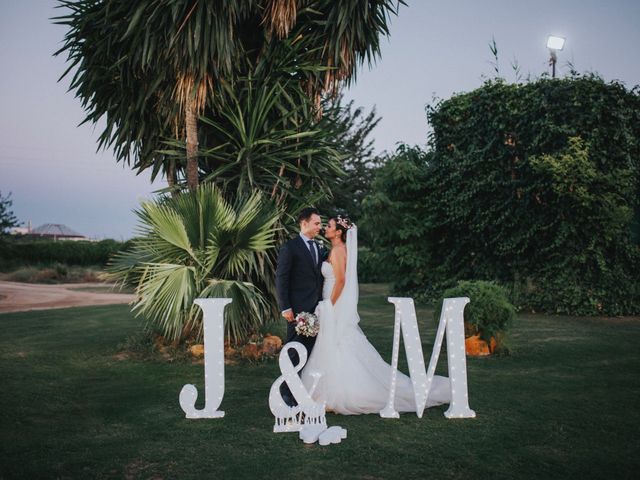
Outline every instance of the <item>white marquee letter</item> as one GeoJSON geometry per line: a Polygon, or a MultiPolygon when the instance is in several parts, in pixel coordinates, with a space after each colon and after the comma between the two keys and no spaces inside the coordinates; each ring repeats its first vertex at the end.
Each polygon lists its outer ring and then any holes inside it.
{"type": "Polygon", "coordinates": [[[210,418],[220,418],[224,416],[224,411],[217,410],[221,403],[224,393],[224,307],[232,302],[232,298],[208,298],[194,300],[195,304],[199,305],[203,311],[204,349],[205,395],[205,407],[199,411],[194,407],[198,395],[196,387],[191,384],[183,385],[179,398],[181,407],[189,419],[210,418]]]}
{"type": "Polygon", "coordinates": [[[384,409],[380,412],[380,416],[387,418],[398,418],[399,414],[394,408],[400,333],[401,328],[413,387],[417,416],[422,416],[431,387],[445,332],[447,336],[447,354],[451,393],[451,403],[444,415],[448,418],[475,418],[475,412],[469,408],[468,401],[465,348],[464,339],[464,308],[469,301],[467,297],[444,299],[442,311],[427,374],[425,369],[422,349],[413,300],[409,298],[388,297],[388,302],[395,304],[395,320],[391,376],[388,402],[384,409]]]}
{"type": "Polygon", "coordinates": [[[466,297],[444,299],[436,338],[429,365],[429,375],[427,387],[429,389],[442,344],[444,334],[446,329],[448,367],[451,389],[451,402],[449,408],[444,414],[447,418],[475,418],[476,414],[469,406],[468,397],[464,327],[464,308],[471,301],[466,297]]]}
{"type": "Polygon", "coordinates": [[[399,352],[400,330],[402,330],[403,337],[414,393],[417,415],[421,418],[425,407],[428,389],[422,349],[413,300],[409,298],[388,297],[388,302],[395,304],[395,319],[390,386],[387,404],[380,414],[382,418],[398,418],[399,414],[395,409],[395,400],[397,369],[399,352]]]}

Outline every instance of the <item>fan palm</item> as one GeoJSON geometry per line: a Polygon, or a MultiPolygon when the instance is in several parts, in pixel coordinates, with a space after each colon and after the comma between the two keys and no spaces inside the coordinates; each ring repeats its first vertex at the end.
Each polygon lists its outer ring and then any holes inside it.
{"type": "Polygon", "coordinates": [[[266,319],[273,318],[273,312],[267,299],[272,292],[261,290],[273,288],[271,280],[263,276],[272,270],[267,252],[274,246],[277,222],[280,212],[258,192],[245,195],[232,204],[226,201],[218,188],[212,185],[202,185],[197,191],[143,203],[137,214],[140,220],[138,237],[134,238],[132,249],[115,255],[107,269],[107,278],[120,284],[135,287],[136,295],[133,310],[158,328],[167,339],[181,340],[188,336],[202,337],[201,312],[193,303],[194,298],[230,297],[234,300],[226,309],[225,335],[232,341],[239,341],[261,326],[266,319]]]}

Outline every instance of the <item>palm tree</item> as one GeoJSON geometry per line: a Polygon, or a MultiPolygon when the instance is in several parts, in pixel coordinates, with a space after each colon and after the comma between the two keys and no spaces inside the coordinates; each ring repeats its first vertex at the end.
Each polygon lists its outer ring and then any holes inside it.
{"type": "Polygon", "coordinates": [[[193,190],[198,186],[197,141],[197,118],[214,93],[215,86],[222,78],[232,78],[234,67],[243,51],[239,38],[233,33],[235,24],[248,15],[252,2],[248,0],[229,2],[211,2],[188,0],[97,1],[93,0],[61,0],[60,5],[71,12],[55,20],[69,27],[63,47],[57,53],[67,52],[70,65],[64,75],[77,66],[70,88],[76,91],[88,113],[87,120],[94,121],[105,115],[107,125],[100,139],[100,146],[114,145],[119,160],[128,160],[134,154],[137,169],[145,169],[158,159],[155,153],[160,138],[174,136],[187,137],[187,162],[184,168],[189,188],[193,190]]]}
{"type": "MultiPolygon", "coordinates": [[[[203,116],[201,120],[203,127],[203,140],[214,147],[201,149],[203,181],[216,183],[228,192],[245,192],[257,189],[268,195],[278,204],[286,207],[285,199],[290,199],[309,202],[314,193],[322,197],[330,194],[329,184],[331,179],[342,175],[340,147],[323,121],[313,121],[312,116],[303,110],[305,103],[298,103],[291,96],[292,87],[280,82],[264,82],[259,79],[241,79],[234,90],[226,91],[228,108],[213,117],[203,116]]],[[[173,154],[178,162],[184,146],[179,142],[167,142],[175,148],[162,151],[168,156],[173,154]]]]}
{"type": "Polygon", "coordinates": [[[199,182],[199,116],[207,110],[212,117],[226,110],[223,86],[233,89],[238,79],[255,76],[256,71],[279,60],[283,54],[292,61],[287,65],[291,76],[297,79],[318,110],[322,94],[335,93],[339,84],[353,78],[357,65],[366,60],[370,62],[379,55],[379,36],[388,34],[387,21],[402,1],[375,0],[238,0],[219,2],[196,0],[139,0],[135,2],[98,0],[59,0],[59,6],[69,10],[66,14],[56,18],[57,22],[69,27],[63,46],[56,54],[67,53],[69,66],[62,78],[75,69],[70,87],[81,100],[87,114],[85,121],[94,122],[104,117],[106,125],[99,139],[99,147],[113,147],[119,161],[131,162],[140,171],[152,167],[154,176],[162,171],[171,186],[176,184],[178,174],[184,174],[189,189],[194,190],[199,182]],[[160,153],[162,141],[170,138],[185,139],[186,163],[160,153]],[[290,50],[280,48],[282,43],[304,42],[304,49],[290,50]],[[304,70],[299,67],[304,64],[314,64],[317,68],[304,70]]]}
{"type": "MultiPolygon", "coordinates": [[[[68,10],[55,21],[68,27],[63,46],[56,54],[67,53],[69,66],[61,78],[73,73],[70,86],[87,112],[86,123],[105,119],[105,129],[100,135],[99,148],[113,147],[118,161],[123,161],[139,171],[151,169],[153,177],[163,173],[172,189],[180,190],[182,177],[191,192],[184,200],[172,199],[187,204],[198,189],[201,176],[225,189],[227,198],[244,199],[256,189],[266,192],[279,206],[280,212],[296,210],[298,203],[309,202],[315,189],[317,198],[330,194],[326,178],[339,174],[341,154],[322,123],[322,96],[335,94],[339,85],[353,78],[358,65],[379,56],[379,36],[388,34],[387,21],[400,2],[388,0],[136,0],[59,0],[59,6],[68,10]],[[183,156],[167,148],[167,144],[182,147],[183,156]]],[[[212,293],[202,287],[212,278],[233,284],[214,283],[218,289],[231,284],[238,299],[232,307],[238,322],[259,322],[269,305],[261,301],[271,292],[274,250],[260,252],[260,269],[234,270],[218,275],[201,266],[184,243],[174,245],[169,239],[181,231],[176,213],[169,216],[176,224],[156,225],[164,213],[155,215],[150,204],[144,204],[141,217],[150,228],[132,251],[115,259],[111,272],[115,278],[137,286],[136,311],[158,324],[174,339],[187,334],[181,330],[195,321],[191,299],[212,293]]],[[[180,210],[185,226],[195,213],[180,210]]],[[[165,200],[155,208],[162,213],[165,206],[165,200]]]]}
{"type": "Polygon", "coordinates": [[[204,184],[197,191],[143,203],[140,210],[136,212],[140,219],[139,232],[130,250],[117,254],[110,262],[105,277],[121,285],[135,288],[136,294],[133,310],[159,329],[166,338],[177,341],[190,337],[202,337],[201,312],[193,303],[194,298],[229,297],[234,299],[227,309],[225,331],[231,341],[237,342],[258,329],[266,319],[277,318],[264,294],[273,292],[273,282],[267,252],[274,246],[277,230],[275,226],[281,212],[258,191],[245,195],[232,204],[226,201],[218,188],[210,184],[204,184]]]}

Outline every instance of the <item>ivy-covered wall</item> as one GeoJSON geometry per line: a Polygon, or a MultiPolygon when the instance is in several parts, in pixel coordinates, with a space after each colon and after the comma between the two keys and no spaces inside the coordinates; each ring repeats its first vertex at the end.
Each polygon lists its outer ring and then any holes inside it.
{"type": "Polygon", "coordinates": [[[404,146],[379,170],[372,194],[366,201],[369,222],[386,217],[384,232],[376,233],[374,247],[385,252],[397,268],[395,291],[431,298],[458,280],[473,279],[497,280],[509,288],[517,305],[540,311],[585,315],[639,314],[640,310],[640,249],[637,232],[640,215],[640,90],[630,90],[617,82],[607,83],[595,76],[545,79],[525,84],[510,84],[491,80],[475,91],[455,96],[426,110],[433,129],[428,153],[404,146]]]}

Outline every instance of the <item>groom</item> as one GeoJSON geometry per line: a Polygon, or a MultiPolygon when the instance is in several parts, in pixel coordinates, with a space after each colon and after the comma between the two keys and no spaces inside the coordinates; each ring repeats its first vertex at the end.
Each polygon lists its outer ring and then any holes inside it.
{"type": "MultiPolygon", "coordinates": [[[[313,240],[321,231],[321,219],[317,209],[309,207],[302,210],[297,218],[300,230],[299,235],[285,243],[280,250],[276,274],[276,287],[279,305],[283,316],[288,322],[286,343],[296,341],[304,345],[310,355],[317,337],[309,337],[297,334],[295,328],[295,316],[302,312],[314,313],[316,307],[322,296],[323,277],[319,268],[326,257],[326,251],[317,243],[313,240]]],[[[283,384],[281,390],[283,398],[289,406],[296,404],[287,385],[283,384]]],[[[300,362],[296,350],[290,350],[289,354],[294,366],[300,362]]]]}

